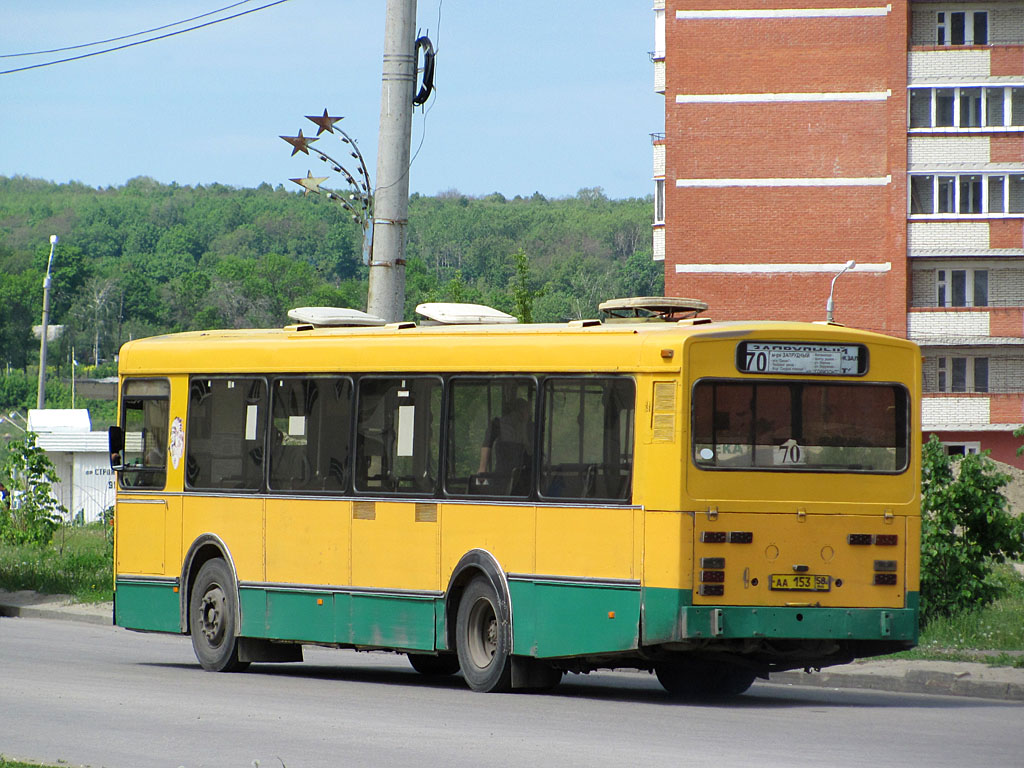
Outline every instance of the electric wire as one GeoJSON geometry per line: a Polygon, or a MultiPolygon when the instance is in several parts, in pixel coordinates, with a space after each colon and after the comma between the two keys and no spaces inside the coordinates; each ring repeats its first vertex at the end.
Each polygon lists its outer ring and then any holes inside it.
{"type": "Polygon", "coordinates": [[[291,0],[276,0],[256,8],[245,10],[235,14],[176,31],[113,47],[79,55],[37,64],[1,71],[0,75],[6,75],[69,62],[116,51],[179,35],[230,20],[288,2],[291,0]]]}
{"type": "Polygon", "coordinates": [[[192,22],[254,1],[255,0],[241,0],[230,5],[189,18],[129,34],[92,42],[44,50],[19,53],[0,54],[0,59],[48,54],[96,46],[131,38],[192,22]]]}

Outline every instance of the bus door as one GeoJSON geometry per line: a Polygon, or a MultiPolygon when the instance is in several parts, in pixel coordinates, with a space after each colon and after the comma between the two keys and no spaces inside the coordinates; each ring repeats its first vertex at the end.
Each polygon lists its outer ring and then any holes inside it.
{"type": "Polygon", "coordinates": [[[330,642],[347,641],[348,599],[335,600],[337,594],[351,583],[350,549],[351,499],[341,498],[351,488],[350,457],[353,384],[349,377],[311,376],[272,379],[267,459],[268,494],[265,504],[265,535],[268,630],[272,637],[330,642]],[[338,638],[337,601],[344,614],[342,637],[338,638]]]}
{"type": "Polygon", "coordinates": [[[435,647],[436,624],[435,611],[441,595],[439,506],[437,501],[443,381],[431,376],[363,377],[358,384],[355,433],[354,488],[358,498],[352,503],[351,542],[350,640],[353,644],[431,650],[435,647]]]}
{"type": "Polygon", "coordinates": [[[547,377],[543,385],[535,573],[530,577],[510,575],[517,636],[533,636],[530,653],[543,657],[633,648],[637,647],[641,592],[636,556],[638,516],[629,504],[631,498],[635,401],[635,383],[630,377],[547,377]]]}

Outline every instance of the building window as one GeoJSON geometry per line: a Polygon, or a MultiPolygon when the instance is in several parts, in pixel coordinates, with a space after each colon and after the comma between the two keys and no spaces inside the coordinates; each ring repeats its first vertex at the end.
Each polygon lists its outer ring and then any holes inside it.
{"type": "Polygon", "coordinates": [[[974,129],[1017,127],[1024,127],[1024,86],[1002,86],[998,87],[973,86],[969,87],[911,87],[909,95],[909,129],[933,129],[937,128],[974,129]]]}
{"type": "Polygon", "coordinates": [[[971,174],[949,175],[911,174],[909,186],[909,210],[911,215],[932,215],[936,214],[965,215],[1019,214],[1024,212],[1024,176],[999,174],[971,174]]]}
{"type": "Polygon", "coordinates": [[[989,359],[982,357],[938,357],[937,362],[937,379],[934,391],[952,393],[987,393],[989,389],[989,359]]]}
{"type": "Polygon", "coordinates": [[[654,224],[665,224],[665,179],[655,179],[654,209],[654,224]]]}
{"type": "Polygon", "coordinates": [[[939,269],[937,273],[937,298],[936,307],[979,307],[988,306],[988,270],[951,270],[939,269]]]}
{"type": "Polygon", "coordinates": [[[945,10],[936,12],[936,35],[935,40],[937,45],[988,45],[988,11],[966,10],[945,10]]]}
{"type": "Polygon", "coordinates": [[[947,442],[943,441],[942,444],[946,451],[946,454],[950,456],[961,456],[981,453],[981,448],[980,441],[962,442],[947,442]]]}

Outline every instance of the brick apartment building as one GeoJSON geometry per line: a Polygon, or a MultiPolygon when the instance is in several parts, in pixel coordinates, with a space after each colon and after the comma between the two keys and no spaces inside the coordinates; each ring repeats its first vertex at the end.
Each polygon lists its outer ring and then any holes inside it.
{"type": "Polygon", "coordinates": [[[1011,432],[1024,421],[1024,2],[962,2],[843,0],[655,0],[655,90],[665,96],[665,132],[654,136],[655,216],[654,255],[664,261],[666,294],[707,300],[712,318],[824,320],[830,282],[849,259],[858,264],[835,283],[836,322],[913,339],[922,346],[925,391],[923,417],[926,434],[937,433],[953,453],[990,448],[993,458],[1024,468],[1011,432]]]}

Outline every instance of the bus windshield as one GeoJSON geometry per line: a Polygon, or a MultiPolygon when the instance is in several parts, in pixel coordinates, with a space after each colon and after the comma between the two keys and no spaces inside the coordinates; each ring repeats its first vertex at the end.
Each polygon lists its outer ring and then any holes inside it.
{"type": "Polygon", "coordinates": [[[736,469],[766,471],[823,471],[897,473],[908,468],[909,400],[906,388],[897,385],[858,383],[854,384],[798,381],[742,381],[705,379],[695,385],[693,395],[693,460],[700,469],[736,469]]]}

